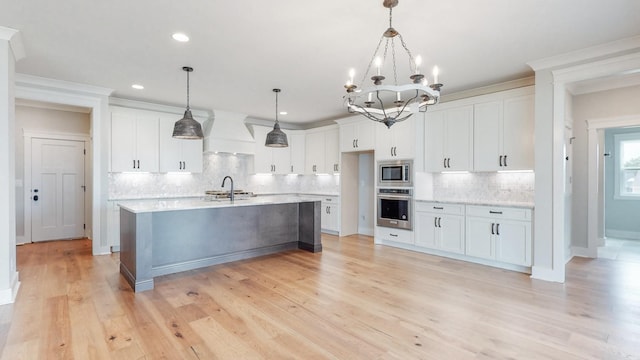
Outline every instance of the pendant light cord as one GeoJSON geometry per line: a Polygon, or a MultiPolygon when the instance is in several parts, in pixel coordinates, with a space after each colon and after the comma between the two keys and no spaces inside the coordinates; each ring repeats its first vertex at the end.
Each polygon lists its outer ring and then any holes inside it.
{"type": "Polygon", "coordinates": [[[276,123],[278,123],[278,92],[275,92],[276,96],[276,108],[275,106],[276,110],[275,119],[276,123]]]}
{"type": "Polygon", "coordinates": [[[187,72],[187,110],[190,110],[190,95],[189,97],[190,90],[189,73],[189,71],[185,71],[187,72]]]}

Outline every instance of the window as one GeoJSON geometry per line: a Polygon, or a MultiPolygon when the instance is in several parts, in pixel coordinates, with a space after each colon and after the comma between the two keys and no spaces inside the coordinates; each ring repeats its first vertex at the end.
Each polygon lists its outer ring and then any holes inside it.
{"type": "Polygon", "coordinates": [[[620,198],[635,199],[640,199],[640,132],[638,133],[631,133],[614,135],[616,160],[616,197],[620,198]]]}

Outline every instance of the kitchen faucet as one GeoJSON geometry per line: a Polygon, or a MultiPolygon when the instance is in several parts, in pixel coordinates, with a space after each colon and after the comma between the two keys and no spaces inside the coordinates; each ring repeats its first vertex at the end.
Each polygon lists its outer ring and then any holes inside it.
{"type": "Polygon", "coordinates": [[[231,183],[230,196],[230,201],[233,202],[234,202],[234,188],[233,179],[229,176],[225,176],[222,183],[222,188],[223,186],[224,188],[227,177],[229,179],[231,183]]]}

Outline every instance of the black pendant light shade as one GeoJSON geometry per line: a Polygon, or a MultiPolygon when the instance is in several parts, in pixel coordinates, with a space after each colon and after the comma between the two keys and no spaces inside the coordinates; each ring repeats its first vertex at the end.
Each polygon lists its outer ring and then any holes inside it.
{"type": "Polygon", "coordinates": [[[278,93],[282,90],[278,89],[273,89],[276,95],[276,117],[274,127],[272,131],[268,133],[266,137],[265,146],[270,147],[288,147],[288,142],[286,134],[281,130],[278,121],[278,93]]]}
{"type": "Polygon", "coordinates": [[[184,139],[203,139],[204,137],[201,124],[193,118],[189,105],[189,73],[193,71],[193,68],[184,66],[186,67],[181,68],[187,73],[187,107],[184,114],[183,118],[177,121],[174,126],[173,138],[184,139]]]}

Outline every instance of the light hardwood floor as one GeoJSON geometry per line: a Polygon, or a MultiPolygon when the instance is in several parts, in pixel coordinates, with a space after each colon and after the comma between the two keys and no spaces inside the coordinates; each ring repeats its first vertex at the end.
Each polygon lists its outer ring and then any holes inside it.
{"type": "Polygon", "coordinates": [[[640,264],[602,259],[575,259],[568,265],[565,285],[532,280],[527,275],[373,244],[371,238],[356,236],[340,238],[323,235],[323,253],[296,251],[156,278],[156,290],[134,294],[118,272],[118,255],[91,257],[91,243],[86,240],[33,244],[18,247],[18,267],[22,284],[15,304],[0,306],[0,344],[3,359],[356,359],[640,359],[640,264]]]}

